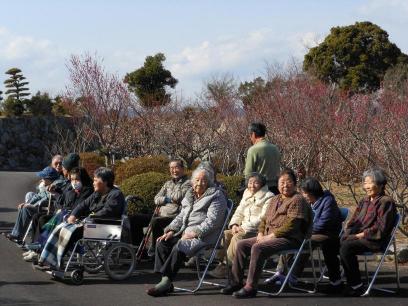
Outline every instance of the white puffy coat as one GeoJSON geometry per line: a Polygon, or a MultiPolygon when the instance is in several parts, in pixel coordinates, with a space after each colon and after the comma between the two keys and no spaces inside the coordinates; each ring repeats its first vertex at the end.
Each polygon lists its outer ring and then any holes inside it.
{"type": "Polygon", "coordinates": [[[265,213],[268,205],[268,200],[275,195],[268,190],[268,186],[266,185],[259,189],[253,196],[247,188],[244,192],[243,197],[232,218],[229,224],[230,229],[234,224],[241,226],[245,232],[257,232],[258,228],[261,218],[265,213]]]}

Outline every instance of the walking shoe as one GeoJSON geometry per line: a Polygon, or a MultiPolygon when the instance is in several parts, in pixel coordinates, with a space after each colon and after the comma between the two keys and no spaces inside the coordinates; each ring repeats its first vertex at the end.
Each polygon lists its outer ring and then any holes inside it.
{"type": "Polygon", "coordinates": [[[235,292],[241,289],[244,286],[241,284],[234,284],[236,285],[229,284],[224,288],[220,290],[220,293],[226,295],[231,295],[235,292]]]}
{"type": "Polygon", "coordinates": [[[4,233],[5,237],[9,240],[18,244],[21,244],[22,243],[22,239],[19,237],[15,236],[10,233],[4,233]]]}
{"type": "Polygon", "coordinates": [[[360,286],[360,287],[353,289],[352,287],[348,286],[344,289],[343,294],[343,296],[350,297],[359,297],[363,294],[365,293],[366,289],[367,288],[363,285],[360,286]]]}
{"type": "Polygon", "coordinates": [[[284,275],[280,272],[278,271],[276,272],[270,277],[265,280],[264,283],[269,284],[274,283],[278,280],[280,280],[283,275],[284,278],[284,275]]]}
{"type": "Polygon", "coordinates": [[[191,257],[186,263],[185,261],[185,267],[190,268],[195,268],[196,266],[196,257],[195,256],[191,257]]]}
{"type": "Polygon", "coordinates": [[[238,291],[234,292],[233,295],[234,297],[239,299],[248,298],[252,298],[256,297],[257,291],[256,289],[245,289],[245,286],[238,291]]]}
{"type": "Polygon", "coordinates": [[[223,279],[227,277],[228,270],[226,265],[222,263],[219,263],[214,269],[208,273],[211,277],[221,279],[223,279]]]}
{"type": "Polygon", "coordinates": [[[23,257],[25,257],[29,255],[29,254],[33,251],[29,250],[23,253],[22,254],[23,257]]]}
{"type": "Polygon", "coordinates": [[[174,292],[174,286],[172,283],[169,288],[165,290],[161,290],[157,289],[154,287],[151,288],[146,291],[147,294],[153,297],[160,297],[168,295],[170,293],[174,292]]]}
{"type": "MultiPolygon", "coordinates": [[[[278,272],[276,272],[273,276],[269,278],[264,281],[267,284],[274,284],[278,286],[281,286],[285,280],[286,276],[282,273],[278,272]]],[[[291,275],[288,280],[287,283],[294,286],[297,285],[297,278],[291,275]]]]}
{"type": "Polygon", "coordinates": [[[37,262],[35,265],[34,261],[32,265],[33,269],[41,271],[45,271],[56,270],[51,267],[47,265],[46,265],[42,262],[37,262]]]}
{"type": "Polygon", "coordinates": [[[329,284],[325,285],[319,288],[319,292],[329,295],[340,295],[343,293],[344,289],[344,285],[345,284],[341,283],[337,285],[329,284]]]}
{"type": "Polygon", "coordinates": [[[24,257],[24,260],[28,262],[30,262],[38,259],[38,254],[36,252],[32,251],[31,252],[31,253],[24,257]]]}

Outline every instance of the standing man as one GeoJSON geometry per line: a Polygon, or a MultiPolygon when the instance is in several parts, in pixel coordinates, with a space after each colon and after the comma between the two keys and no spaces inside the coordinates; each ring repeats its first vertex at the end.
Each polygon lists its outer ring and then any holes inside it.
{"type": "Polygon", "coordinates": [[[265,138],[266,132],[266,128],[264,124],[257,122],[255,122],[250,124],[249,128],[250,138],[252,146],[248,149],[244,173],[246,181],[253,172],[259,173],[266,177],[266,182],[270,191],[275,194],[279,194],[277,187],[277,180],[280,168],[281,155],[277,146],[268,142],[265,138]]]}

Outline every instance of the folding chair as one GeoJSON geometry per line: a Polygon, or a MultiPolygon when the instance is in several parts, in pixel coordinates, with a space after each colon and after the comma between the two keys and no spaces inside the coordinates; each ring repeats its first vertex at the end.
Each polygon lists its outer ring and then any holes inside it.
{"type": "Polygon", "coordinates": [[[361,256],[364,256],[365,270],[368,287],[364,294],[360,296],[369,296],[370,292],[372,289],[389,293],[395,293],[397,292],[392,290],[381,288],[375,287],[373,286],[376,279],[379,271],[387,255],[389,249],[392,244],[394,248],[394,257],[395,267],[396,279],[397,289],[400,290],[400,279],[398,267],[398,263],[396,243],[395,235],[399,225],[402,216],[398,213],[395,221],[393,229],[388,242],[385,249],[381,252],[366,252],[361,256]],[[367,256],[372,256],[376,254],[382,254],[381,259],[375,271],[371,281],[369,281],[368,269],[367,264],[367,256]]]}
{"type": "Polygon", "coordinates": [[[193,289],[183,288],[179,287],[175,287],[175,291],[180,291],[192,293],[195,293],[201,288],[202,284],[206,284],[215,286],[224,287],[223,285],[216,283],[205,281],[204,280],[207,273],[216,255],[221,241],[223,241],[225,247],[225,240],[224,231],[228,224],[233,207],[233,202],[230,198],[227,202],[227,213],[226,211],[224,222],[221,228],[216,242],[212,245],[204,247],[195,254],[196,258],[196,265],[198,280],[197,286],[193,289]],[[201,274],[200,269],[200,258],[204,251],[211,250],[210,256],[204,270],[201,274]]]}
{"type": "MultiPolygon", "coordinates": [[[[319,280],[316,282],[319,283],[325,278],[324,274],[327,270],[327,267],[322,265],[321,250],[320,246],[317,246],[318,261],[320,274],[319,280]]],[[[340,214],[341,218],[342,226],[341,230],[339,234],[339,237],[341,237],[344,231],[344,226],[349,214],[349,208],[343,207],[340,208],[340,214]]]]}
{"type": "Polygon", "coordinates": [[[316,276],[314,264],[314,260],[311,260],[312,266],[313,279],[314,289],[312,290],[307,290],[288,284],[288,282],[292,274],[294,268],[298,261],[298,259],[302,253],[309,252],[312,254],[312,247],[310,239],[304,239],[300,247],[296,249],[292,249],[283,251],[277,254],[272,255],[277,256],[295,255],[295,257],[283,282],[278,290],[274,292],[270,292],[262,291],[258,290],[258,293],[264,294],[270,296],[277,296],[281,294],[285,288],[287,283],[290,288],[300,291],[310,293],[315,293],[317,285],[316,280],[316,276]],[[305,249],[308,244],[308,250],[305,249]]]}

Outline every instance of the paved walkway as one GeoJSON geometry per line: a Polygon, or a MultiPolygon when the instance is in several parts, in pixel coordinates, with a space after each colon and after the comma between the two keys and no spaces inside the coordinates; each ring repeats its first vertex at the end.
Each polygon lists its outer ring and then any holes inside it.
{"type": "MultiPolygon", "coordinates": [[[[145,265],[139,269],[140,274],[124,282],[112,282],[103,275],[88,277],[82,286],[74,286],[67,283],[53,281],[47,274],[32,270],[31,264],[24,262],[21,258],[21,251],[16,245],[6,240],[1,234],[0,239],[0,305],[98,305],[102,306],[123,305],[209,305],[213,306],[220,305],[332,305],[407,305],[408,289],[408,272],[406,268],[401,268],[403,288],[398,296],[383,295],[365,298],[349,298],[327,297],[319,294],[313,295],[289,292],[277,298],[260,297],[250,300],[237,300],[231,297],[218,294],[218,290],[211,287],[205,287],[205,290],[194,296],[186,294],[177,295],[161,298],[151,298],[145,294],[145,290],[158,281],[159,277],[151,273],[151,265],[145,265]]],[[[16,213],[16,204],[21,202],[26,191],[33,190],[36,179],[34,173],[12,172],[0,172],[0,232],[12,226],[16,213]]],[[[180,274],[178,285],[191,286],[195,275],[191,270],[183,269],[180,274]]],[[[381,275],[380,281],[388,283],[387,287],[391,288],[395,287],[388,271],[381,275]]]]}

